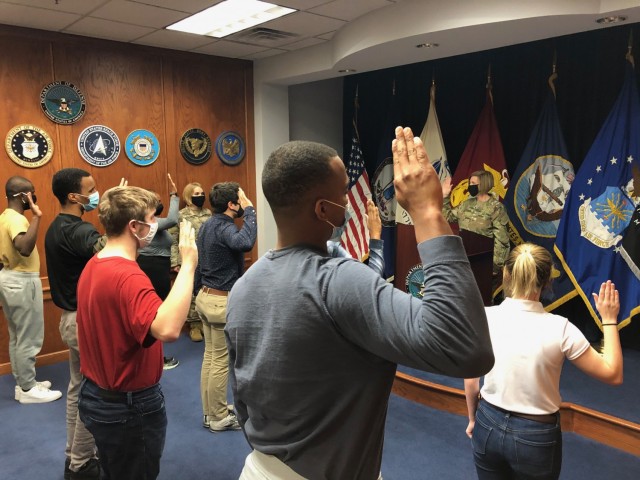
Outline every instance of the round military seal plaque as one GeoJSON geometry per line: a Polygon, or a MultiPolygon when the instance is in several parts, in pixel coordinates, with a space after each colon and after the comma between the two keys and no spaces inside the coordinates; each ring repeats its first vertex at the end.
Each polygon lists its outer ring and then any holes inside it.
{"type": "Polygon", "coordinates": [[[244,157],[245,153],[245,147],[244,142],[238,133],[231,131],[227,131],[219,135],[216,141],[216,152],[221,161],[226,164],[232,166],[238,165],[244,157]]]}
{"type": "Polygon", "coordinates": [[[51,138],[45,130],[33,125],[18,125],[11,129],[7,135],[5,141],[5,147],[8,155],[17,164],[27,168],[37,168],[47,163],[51,158],[53,154],[53,143],[51,138]]]}
{"type": "Polygon", "coordinates": [[[212,142],[207,133],[200,129],[194,128],[186,131],[182,136],[180,142],[180,151],[184,159],[188,162],[195,165],[200,165],[204,163],[210,158],[212,151],[212,142]]]}
{"type": "Polygon", "coordinates": [[[120,142],[118,137],[115,132],[106,126],[98,125],[93,125],[82,131],[78,140],[78,149],[83,159],[92,165],[99,167],[104,167],[110,165],[117,159],[120,152],[120,142]]]}
{"type": "Polygon", "coordinates": [[[155,162],[159,155],[160,149],[158,140],[152,132],[144,129],[139,129],[131,132],[127,137],[125,144],[126,145],[125,150],[127,157],[135,164],[141,166],[147,166],[155,162]]]}
{"type": "Polygon", "coordinates": [[[72,124],[78,121],[84,115],[86,106],[84,96],[76,86],[70,83],[63,81],[56,81],[45,86],[41,92],[40,97],[40,104],[43,111],[48,118],[52,121],[59,124],[72,124]]]}
{"type": "Polygon", "coordinates": [[[424,273],[422,264],[417,264],[410,268],[407,274],[405,282],[406,291],[416,298],[423,298],[424,280],[424,273]]]}

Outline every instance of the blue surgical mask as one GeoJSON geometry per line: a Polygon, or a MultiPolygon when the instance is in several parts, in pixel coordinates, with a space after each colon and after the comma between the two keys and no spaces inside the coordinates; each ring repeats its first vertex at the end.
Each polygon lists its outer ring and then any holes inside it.
{"type": "Polygon", "coordinates": [[[77,195],[79,195],[89,199],[89,203],[87,204],[81,204],[82,208],[87,212],[91,211],[97,208],[99,204],[100,196],[98,191],[94,192],[88,196],[80,194],[77,195]]]}
{"type": "Polygon", "coordinates": [[[349,203],[347,206],[343,206],[328,200],[322,200],[339,207],[345,209],[345,216],[344,220],[342,224],[338,226],[334,225],[326,219],[325,221],[332,226],[333,230],[331,236],[328,241],[333,242],[340,242],[343,233],[349,220],[352,218],[351,209],[349,203]]]}

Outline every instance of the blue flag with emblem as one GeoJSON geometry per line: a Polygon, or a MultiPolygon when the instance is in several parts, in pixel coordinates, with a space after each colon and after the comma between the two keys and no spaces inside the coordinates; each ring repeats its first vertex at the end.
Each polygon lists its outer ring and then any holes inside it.
{"type": "Polygon", "coordinates": [[[640,281],[631,266],[634,262],[633,256],[624,255],[624,238],[631,238],[635,231],[632,225],[632,219],[637,207],[639,191],[634,189],[633,169],[637,167],[640,156],[640,105],[633,66],[628,64],[622,89],[609,115],[586,156],[571,187],[556,237],[555,250],[564,267],[597,324],[601,324],[591,294],[599,291],[601,283],[609,279],[613,281],[620,293],[620,306],[619,321],[621,328],[630,322],[632,316],[640,312],[640,281]]]}
{"type": "MultiPolygon", "coordinates": [[[[516,245],[527,241],[541,246],[552,252],[557,230],[570,189],[575,176],[573,167],[569,160],[566,146],[558,118],[554,93],[550,92],[512,178],[511,188],[507,190],[504,203],[509,217],[508,227],[511,241],[516,245]]],[[[576,296],[577,292],[558,260],[554,259],[555,267],[552,274],[553,281],[551,290],[543,292],[541,300],[547,310],[550,311],[576,296]]]]}
{"type": "Polygon", "coordinates": [[[395,138],[395,127],[400,125],[397,111],[395,95],[395,83],[394,85],[389,110],[383,129],[380,135],[380,141],[373,169],[374,173],[372,177],[371,188],[374,201],[378,207],[383,228],[381,237],[384,242],[383,253],[385,265],[384,278],[391,279],[395,272],[396,236],[396,223],[395,218],[397,205],[393,181],[394,175],[393,171],[392,142],[395,138]]]}

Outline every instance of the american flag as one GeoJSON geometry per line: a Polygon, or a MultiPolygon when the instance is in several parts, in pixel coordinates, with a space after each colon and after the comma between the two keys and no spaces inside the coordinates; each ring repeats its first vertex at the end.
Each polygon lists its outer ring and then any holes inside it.
{"type": "Polygon", "coordinates": [[[341,238],[341,244],[354,259],[363,260],[367,258],[369,251],[369,235],[366,218],[367,206],[367,200],[371,198],[371,193],[368,175],[366,171],[355,120],[353,124],[352,143],[346,168],[349,179],[349,186],[348,199],[352,208],[352,217],[348,222],[341,238]]]}

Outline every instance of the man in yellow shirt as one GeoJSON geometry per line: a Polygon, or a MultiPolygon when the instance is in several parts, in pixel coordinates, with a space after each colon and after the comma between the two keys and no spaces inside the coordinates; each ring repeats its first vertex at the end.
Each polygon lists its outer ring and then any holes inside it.
{"type": "Polygon", "coordinates": [[[15,399],[23,404],[44,403],[56,400],[63,395],[60,391],[50,390],[51,383],[47,381],[36,382],[35,360],[42,347],[44,332],[43,301],[39,256],[36,246],[37,235],[42,213],[37,205],[34,186],[28,179],[20,176],[14,176],[8,179],[5,188],[8,206],[0,216],[0,247],[2,266],[0,273],[0,301],[7,321],[9,333],[9,350],[12,372],[17,384],[15,391],[15,399]],[[31,210],[33,214],[31,224],[24,215],[24,210],[31,210]]]}

